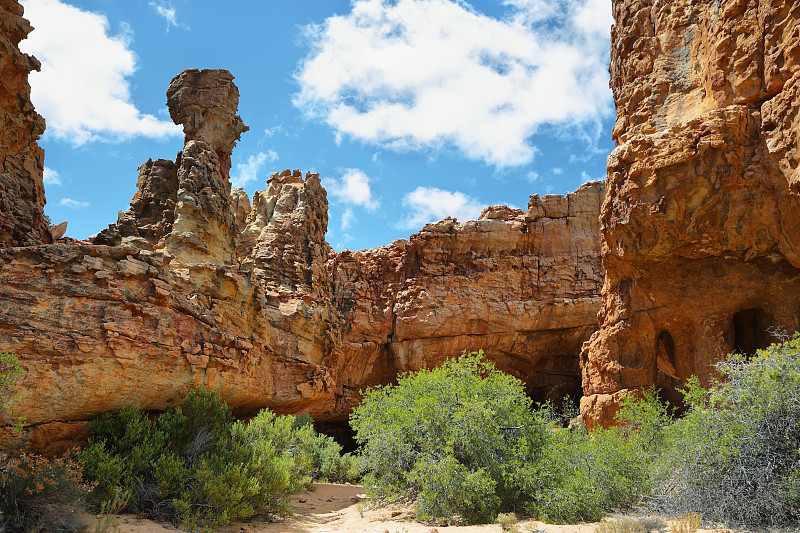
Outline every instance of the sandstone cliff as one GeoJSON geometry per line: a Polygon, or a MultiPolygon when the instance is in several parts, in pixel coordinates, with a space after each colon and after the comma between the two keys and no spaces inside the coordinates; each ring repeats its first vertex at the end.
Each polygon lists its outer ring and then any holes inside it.
{"type": "Polygon", "coordinates": [[[587,423],[611,423],[620,397],[655,383],[670,400],[681,400],[674,388],[693,373],[708,381],[712,364],[734,350],[748,354],[774,340],[768,329],[800,330],[800,200],[798,188],[800,151],[800,120],[797,112],[800,93],[800,5],[778,0],[677,0],[628,0],[614,3],[615,24],[612,33],[611,82],[618,114],[613,133],[618,145],[608,159],[608,189],[601,213],[603,263],[606,271],[599,330],[584,348],[581,359],[584,397],[580,406],[587,423]]]}
{"type": "Polygon", "coordinates": [[[338,254],[328,265],[333,279],[333,303],[343,322],[330,364],[336,371],[338,409],[349,409],[358,399],[357,391],[365,386],[389,381],[399,372],[440,364],[445,358],[466,350],[482,349],[502,369],[525,381],[529,393],[537,400],[560,400],[566,395],[577,396],[580,392],[580,378],[575,353],[596,328],[595,317],[599,303],[597,292],[604,276],[599,262],[597,213],[604,193],[604,182],[593,182],[567,196],[532,196],[526,212],[501,206],[485,208],[479,220],[460,223],[450,218],[427,226],[409,239],[376,249],[338,254]]]}
{"type": "Polygon", "coordinates": [[[498,365],[525,380],[535,398],[555,398],[580,392],[578,358],[580,347],[595,329],[602,272],[599,256],[599,211],[605,183],[593,183],[568,196],[532,196],[526,212],[501,206],[488,207],[478,221],[460,222],[450,219],[429,225],[406,241],[373,250],[336,254],[325,240],[328,219],[326,193],[317,174],[288,171],[273,174],[251,203],[242,189],[232,190],[228,176],[231,152],[246,127],[236,113],[239,95],[230,73],[223,70],[188,70],[173,78],[167,93],[171,118],[184,127],[185,144],[175,161],[149,160],[139,168],[138,189],[128,210],[90,243],[0,248],[0,348],[18,354],[26,370],[19,409],[28,424],[21,436],[6,432],[3,445],[54,451],[85,436],[88,421],[102,412],[132,406],[158,411],[176,403],[193,387],[215,388],[242,415],[267,406],[279,412],[310,412],[318,421],[344,421],[365,386],[392,381],[398,372],[435,364],[466,349],[482,348],[498,365]]]}
{"type": "Polygon", "coordinates": [[[39,69],[40,65],[36,59],[19,51],[18,44],[33,29],[23,17],[23,8],[14,0],[0,0],[0,104],[0,197],[0,247],[27,246],[53,242],[43,215],[45,200],[43,180],[44,152],[37,144],[38,139],[45,129],[45,120],[35,111],[30,99],[28,72],[39,69]]]}

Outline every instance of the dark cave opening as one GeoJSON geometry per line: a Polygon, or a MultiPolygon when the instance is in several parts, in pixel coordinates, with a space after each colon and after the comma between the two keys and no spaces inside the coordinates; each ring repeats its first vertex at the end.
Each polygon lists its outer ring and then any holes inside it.
{"type": "Polygon", "coordinates": [[[670,332],[666,330],[662,330],[656,337],[656,372],[655,385],[659,392],[659,396],[661,400],[667,403],[669,411],[673,416],[679,415],[684,409],[683,395],[680,390],[682,382],[676,369],[676,353],[674,340],[670,332]]]}
{"type": "Polygon", "coordinates": [[[314,427],[317,432],[331,437],[342,446],[342,453],[351,453],[356,451],[358,447],[355,437],[355,433],[350,426],[348,421],[343,421],[315,422],[314,427]]]}
{"type": "Polygon", "coordinates": [[[757,350],[766,348],[770,342],[770,336],[767,330],[767,324],[766,315],[762,309],[758,308],[743,309],[734,315],[732,324],[734,344],[733,348],[735,352],[749,357],[756,353],[757,350]]]}

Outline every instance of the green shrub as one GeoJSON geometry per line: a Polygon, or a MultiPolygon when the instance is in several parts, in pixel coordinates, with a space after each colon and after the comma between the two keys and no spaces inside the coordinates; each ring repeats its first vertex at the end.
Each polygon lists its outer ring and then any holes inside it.
{"type": "Polygon", "coordinates": [[[309,415],[304,414],[294,417],[293,424],[293,437],[292,448],[295,454],[303,456],[307,462],[305,472],[313,481],[325,481],[335,483],[341,483],[355,480],[352,471],[352,456],[348,454],[342,454],[342,447],[331,437],[317,433],[313,426],[313,421],[309,415]]]}
{"type": "Polygon", "coordinates": [[[590,435],[583,428],[572,430],[559,430],[552,432],[542,458],[534,474],[538,479],[537,496],[528,511],[548,522],[562,522],[597,521],[609,510],[624,510],[638,503],[651,489],[648,458],[635,434],[626,433],[622,428],[598,429],[590,435]]]}
{"type": "MultiPolygon", "coordinates": [[[[800,506],[800,336],[796,334],[790,341],[770,346],[751,359],[735,355],[717,366],[721,378],[705,390],[694,377],[687,384],[685,395],[688,411],[684,417],[670,424],[653,423],[653,441],[662,450],[651,461],[652,482],[659,488],[653,505],[669,514],[697,511],[709,520],[760,528],[767,526],[797,525],[800,506]]],[[[652,399],[634,400],[622,410],[623,418],[642,408],[653,410],[652,399]]]]}
{"type": "Polygon", "coordinates": [[[19,393],[17,386],[19,381],[25,373],[16,355],[5,351],[0,351],[0,412],[2,412],[21,429],[21,427],[24,422],[24,418],[18,416],[14,409],[14,404],[19,393]]]}
{"type": "Polygon", "coordinates": [[[83,525],[76,512],[81,501],[91,490],[92,486],[84,482],[81,472],[81,465],[75,461],[72,456],[50,459],[35,455],[24,454],[19,457],[7,461],[0,471],[0,511],[2,511],[2,525],[7,533],[49,532],[64,533],[79,531],[83,525]]]}
{"type": "Polygon", "coordinates": [[[360,460],[366,473],[364,481],[370,495],[395,500],[409,500],[416,502],[416,513],[423,519],[460,517],[470,522],[490,522],[501,512],[513,512],[523,509],[531,496],[529,490],[534,486],[525,478],[531,465],[538,461],[547,438],[547,425],[532,409],[520,381],[497,370],[478,352],[445,362],[441,367],[432,370],[426,369],[401,376],[396,385],[375,388],[366,392],[364,400],[351,416],[351,424],[362,447],[360,460]]]}
{"type": "Polygon", "coordinates": [[[348,471],[347,459],[336,458],[341,448],[329,438],[316,434],[311,426],[291,416],[277,416],[265,409],[248,422],[235,421],[230,409],[220,398],[216,391],[192,391],[180,407],[168,410],[154,419],[139,410],[125,410],[113,415],[105,414],[93,423],[91,444],[81,452],[87,477],[98,482],[93,496],[97,504],[117,499],[128,502],[128,510],[145,513],[154,518],[180,520],[190,529],[208,529],[226,524],[233,519],[250,517],[258,513],[289,514],[289,496],[305,487],[312,476],[329,475],[334,478],[340,470],[348,471]]]}
{"type": "Polygon", "coordinates": [[[638,502],[650,489],[644,444],[620,429],[596,432],[591,438],[583,426],[561,430],[555,422],[571,415],[557,413],[548,406],[534,410],[519,381],[495,369],[479,352],[448,361],[442,367],[401,376],[397,385],[369,389],[362,404],[351,414],[351,423],[362,446],[359,464],[366,473],[364,480],[369,495],[394,500],[414,501],[416,514],[423,519],[459,517],[470,523],[492,522],[499,513],[522,513],[550,521],[569,522],[599,519],[606,510],[626,508],[638,502]]]}

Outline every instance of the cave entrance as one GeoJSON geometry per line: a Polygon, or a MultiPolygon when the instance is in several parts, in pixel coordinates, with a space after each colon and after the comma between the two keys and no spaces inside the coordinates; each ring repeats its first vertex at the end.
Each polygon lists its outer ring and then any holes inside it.
{"type": "Polygon", "coordinates": [[[658,370],[675,379],[679,379],[675,366],[675,344],[672,336],[667,330],[662,330],[657,337],[657,344],[656,348],[657,358],[657,366],[658,370]]]}
{"type": "Polygon", "coordinates": [[[666,402],[669,412],[674,416],[678,415],[684,411],[683,395],[680,391],[682,382],[678,375],[676,368],[675,353],[675,343],[671,334],[667,330],[663,330],[656,336],[656,352],[657,358],[655,386],[659,391],[659,396],[663,402],[666,402]]]}
{"type": "Polygon", "coordinates": [[[748,357],[753,355],[757,350],[766,348],[769,344],[769,335],[767,331],[766,314],[759,308],[743,309],[733,316],[733,327],[734,351],[748,357]]]}
{"type": "Polygon", "coordinates": [[[342,446],[342,453],[351,453],[356,451],[358,447],[355,437],[355,433],[350,426],[348,421],[329,421],[327,422],[314,422],[314,428],[317,432],[333,438],[336,442],[342,446]]]}

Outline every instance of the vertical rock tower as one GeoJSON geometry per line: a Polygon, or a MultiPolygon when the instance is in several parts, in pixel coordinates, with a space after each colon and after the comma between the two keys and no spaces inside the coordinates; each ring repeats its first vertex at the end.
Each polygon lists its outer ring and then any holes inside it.
{"type": "Polygon", "coordinates": [[[617,146],[608,159],[607,193],[600,217],[605,278],[599,330],[585,346],[581,357],[584,397],[580,406],[587,424],[611,424],[621,397],[656,383],[671,401],[681,401],[674,388],[694,373],[706,382],[713,374],[713,364],[733,351],[751,354],[773,340],[772,329],[800,330],[800,116],[800,3],[777,0],[626,0],[613,3],[611,80],[618,116],[613,132],[617,146]]]}
{"type": "Polygon", "coordinates": [[[45,121],[35,110],[30,100],[29,71],[40,69],[40,63],[33,57],[19,51],[18,44],[33,29],[23,15],[23,10],[17,1],[0,0],[0,104],[0,190],[0,247],[27,246],[53,242],[43,215],[45,200],[43,180],[44,154],[37,141],[45,129],[45,121]]]}
{"type": "Polygon", "coordinates": [[[174,77],[167,90],[167,103],[171,117],[176,124],[183,126],[185,137],[184,148],[175,161],[164,160],[148,161],[139,168],[138,189],[127,212],[120,214],[118,220],[94,239],[95,244],[119,245],[124,243],[152,249],[162,249],[184,264],[199,263],[230,265],[235,261],[236,237],[241,221],[237,221],[238,205],[249,202],[233,198],[229,178],[232,151],[241,135],[249,129],[237,114],[239,93],[231,73],[220,69],[189,69],[174,77]]]}
{"type": "Polygon", "coordinates": [[[184,126],[185,144],[177,169],[178,190],[172,231],[166,238],[165,250],[184,263],[208,262],[231,265],[235,258],[236,223],[230,189],[229,175],[232,151],[241,134],[249,129],[237,114],[239,94],[232,75],[227,70],[206,70],[188,69],[172,79],[167,92],[169,113],[174,122],[184,126]]]}

